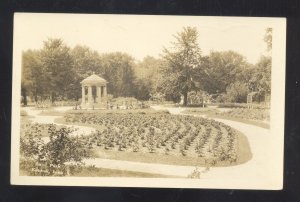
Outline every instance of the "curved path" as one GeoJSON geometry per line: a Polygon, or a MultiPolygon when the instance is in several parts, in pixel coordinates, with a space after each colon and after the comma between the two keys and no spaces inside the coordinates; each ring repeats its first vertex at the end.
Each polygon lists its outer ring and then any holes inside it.
{"type": "MultiPolygon", "coordinates": [[[[39,110],[29,107],[24,107],[26,108],[22,108],[22,110],[26,111],[28,115],[29,117],[30,115],[30,120],[37,123],[46,124],[51,124],[55,123],[56,124],[57,125],[61,125],[73,127],[75,129],[77,129],[70,135],[74,135],[89,134],[97,130],[93,129],[95,128],[90,127],[74,125],[69,125],[56,123],[55,122],[55,119],[59,118],[62,116],[57,116],[43,115],[39,114],[44,111],[43,110],[39,110]]],[[[60,112],[63,112],[72,109],[72,107],[58,107],[53,109],[56,110],[60,112]]]]}
{"type": "MultiPolygon", "coordinates": [[[[273,179],[272,172],[272,149],[268,146],[272,141],[272,137],[269,130],[259,127],[238,122],[220,119],[214,119],[224,123],[242,132],[248,139],[252,154],[252,159],[243,164],[233,166],[212,168],[207,172],[201,174],[201,179],[218,180],[222,183],[222,180],[227,180],[239,182],[248,182],[249,184],[261,184],[262,186],[266,183],[271,184],[273,179]]],[[[97,167],[113,169],[151,173],[183,177],[187,177],[196,168],[192,166],[182,166],[159,164],[154,164],[137,162],[116,160],[96,158],[92,159],[87,159],[83,161],[88,165],[94,165],[97,167]]],[[[29,108],[24,108],[30,116],[34,116],[33,121],[40,123],[54,123],[54,119],[58,116],[43,116],[38,114],[42,111],[40,110],[33,110],[29,108]]],[[[77,132],[86,134],[95,130],[94,128],[74,125],[68,125],[78,129],[77,132]]],[[[167,108],[159,106],[151,107],[158,110],[163,109],[169,110],[173,114],[179,114],[186,108],[167,108]]],[[[198,170],[203,170],[206,168],[201,168],[198,170]]]]}

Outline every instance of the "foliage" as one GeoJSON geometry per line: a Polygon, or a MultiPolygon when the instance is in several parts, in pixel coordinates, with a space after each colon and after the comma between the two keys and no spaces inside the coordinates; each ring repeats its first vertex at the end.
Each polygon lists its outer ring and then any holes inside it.
{"type": "Polygon", "coordinates": [[[23,166],[30,175],[54,176],[58,176],[70,174],[70,168],[80,166],[83,158],[89,157],[89,152],[85,145],[78,137],[72,137],[71,134],[73,131],[73,129],[66,127],[59,127],[53,124],[27,124],[22,130],[20,145],[21,162],[23,166]]]}
{"type": "Polygon", "coordinates": [[[41,61],[44,71],[45,77],[47,81],[47,87],[50,94],[52,103],[56,100],[57,96],[59,95],[63,97],[69,97],[68,95],[71,89],[70,87],[74,82],[74,76],[73,61],[70,52],[70,48],[65,45],[61,39],[49,39],[44,42],[44,46],[40,53],[41,61]]]}
{"type": "Polygon", "coordinates": [[[249,92],[247,85],[244,83],[242,83],[238,81],[237,82],[230,84],[226,91],[227,91],[226,98],[227,101],[230,102],[244,103],[247,102],[247,96],[249,92]]]}
{"type": "Polygon", "coordinates": [[[156,93],[162,79],[161,71],[164,65],[164,61],[150,56],[146,56],[143,60],[137,63],[135,67],[136,80],[135,82],[136,90],[135,95],[137,99],[144,100],[148,100],[151,96],[151,94],[155,94],[156,93]]]}
{"type": "Polygon", "coordinates": [[[202,90],[221,101],[225,101],[240,102],[246,100],[240,96],[244,94],[247,86],[249,92],[258,92],[260,102],[270,95],[271,91],[271,59],[270,55],[272,46],[272,28],[267,29],[264,37],[267,47],[266,56],[262,56],[259,62],[254,65],[250,64],[246,61],[245,57],[233,51],[212,51],[209,55],[205,56],[201,55],[201,51],[198,43],[199,34],[196,28],[190,27],[185,27],[181,32],[177,33],[171,47],[164,49],[161,59],[150,56],[146,56],[142,61],[136,61],[133,57],[126,53],[116,52],[99,54],[98,52],[85,46],[78,45],[73,48],[68,47],[61,39],[49,39],[44,42],[44,46],[38,50],[27,50],[22,53],[22,74],[21,87],[22,103],[27,106],[27,97],[33,98],[34,102],[43,102],[51,99],[52,103],[63,100],[78,100],[81,96],[81,88],[80,81],[92,74],[93,72],[102,77],[108,81],[108,92],[115,97],[134,97],[140,100],[149,100],[159,93],[165,99],[169,101],[179,102],[182,95],[186,106],[189,92],[202,90]],[[240,89],[239,96],[232,96],[236,90],[240,89]],[[241,88],[237,88],[237,84],[241,84],[241,88]]]}
{"type": "Polygon", "coordinates": [[[205,106],[206,102],[210,99],[210,97],[206,92],[202,91],[192,91],[188,93],[188,104],[191,106],[196,106],[198,105],[205,106]]]}
{"type": "Polygon", "coordinates": [[[273,29],[271,28],[267,28],[266,31],[264,38],[264,42],[265,41],[267,46],[267,50],[268,52],[272,50],[272,33],[273,29]]]}
{"type": "Polygon", "coordinates": [[[196,78],[202,73],[201,68],[201,51],[198,44],[198,32],[196,28],[189,27],[185,27],[182,32],[177,34],[175,37],[176,41],[172,43],[173,47],[169,49],[164,48],[164,58],[167,64],[167,67],[163,69],[163,77],[164,79],[161,86],[162,91],[166,93],[171,93],[172,97],[176,99],[181,95],[185,96],[184,97],[184,105],[187,106],[187,96],[188,92],[197,88],[196,78]]]}
{"type": "Polygon", "coordinates": [[[39,95],[43,96],[45,93],[47,85],[45,75],[41,72],[44,72],[43,66],[41,64],[40,56],[40,52],[38,51],[29,50],[27,51],[22,53],[22,68],[21,89],[21,94],[23,97],[23,101],[24,105],[27,105],[27,96],[31,93],[34,97],[35,101],[37,101],[37,99],[38,95],[39,95]]]}
{"type": "MultiPolygon", "coordinates": [[[[219,108],[248,108],[248,104],[244,103],[220,103],[216,106],[219,108]]],[[[269,109],[269,106],[264,105],[255,103],[252,103],[251,106],[251,108],[256,109],[269,109]]]]}
{"type": "Polygon", "coordinates": [[[239,80],[245,83],[247,82],[247,78],[242,78],[248,75],[246,71],[249,69],[249,65],[246,60],[243,56],[235,52],[231,51],[226,51],[222,52],[211,52],[209,56],[206,59],[205,65],[207,73],[207,77],[204,83],[204,90],[211,94],[221,93],[225,93],[229,85],[239,80]]]}
{"type": "Polygon", "coordinates": [[[259,61],[255,66],[254,73],[253,71],[252,77],[249,82],[249,87],[251,90],[252,91],[258,92],[261,97],[263,97],[262,100],[264,100],[264,98],[266,95],[270,95],[271,91],[271,66],[272,66],[271,62],[271,57],[263,56],[262,56],[259,61]]]}
{"type": "Polygon", "coordinates": [[[215,113],[218,115],[221,115],[231,117],[244,119],[251,120],[257,120],[261,121],[270,120],[270,114],[269,110],[265,109],[256,109],[238,108],[234,108],[236,109],[231,109],[227,111],[219,112],[215,113]]]}
{"type": "Polygon", "coordinates": [[[109,82],[107,86],[108,88],[108,92],[114,96],[115,97],[123,96],[124,97],[128,97],[133,96],[135,88],[134,81],[135,81],[134,66],[134,58],[129,55],[125,53],[116,52],[116,53],[103,54],[101,58],[104,71],[104,78],[108,80],[109,82]]]}

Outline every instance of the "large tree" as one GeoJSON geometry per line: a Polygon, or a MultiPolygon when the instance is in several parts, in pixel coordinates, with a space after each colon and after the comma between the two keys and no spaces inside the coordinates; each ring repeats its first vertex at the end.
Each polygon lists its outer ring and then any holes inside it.
{"type": "Polygon", "coordinates": [[[70,87],[75,83],[74,78],[73,60],[70,53],[70,48],[65,45],[61,39],[49,39],[44,42],[44,46],[41,52],[41,61],[45,71],[44,73],[46,76],[48,84],[48,91],[50,94],[52,103],[56,100],[58,96],[62,98],[67,98],[70,91],[70,87]]]}
{"type": "Polygon", "coordinates": [[[178,33],[175,37],[176,40],[171,44],[173,45],[170,49],[164,48],[164,58],[168,66],[163,70],[163,75],[164,81],[161,86],[163,91],[166,93],[170,93],[178,99],[178,95],[183,95],[184,99],[184,105],[187,106],[187,99],[188,93],[192,90],[197,89],[197,82],[196,77],[201,71],[201,51],[199,47],[198,40],[198,32],[196,28],[192,27],[184,27],[182,32],[178,33]]]}
{"type": "Polygon", "coordinates": [[[247,83],[249,79],[249,74],[246,73],[250,70],[251,65],[247,63],[245,57],[233,51],[217,52],[215,51],[210,53],[209,57],[206,58],[206,67],[207,75],[205,83],[204,81],[205,90],[211,94],[221,93],[225,93],[230,84],[238,81],[242,83],[247,83]]]}
{"type": "Polygon", "coordinates": [[[38,101],[38,97],[42,98],[45,95],[47,87],[47,81],[45,77],[44,70],[40,58],[40,52],[35,50],[27,50],[22,53],[22,67],[21,88],[21,94],[23,98],[23,101],[24,105],[27,105],[27,96],[33,96],[35,101],[37,102],[38,101]]]}
{"type": "Polygon", "coordinates": [[[249,82],[249,84],[251,91],[253,91],[258,92],[262,99],[267,95],[270,95],[271,93],[271,57],[265,56],[261,56],[260,60],[259,61],[256,65],[251,78],[249,82]]]}

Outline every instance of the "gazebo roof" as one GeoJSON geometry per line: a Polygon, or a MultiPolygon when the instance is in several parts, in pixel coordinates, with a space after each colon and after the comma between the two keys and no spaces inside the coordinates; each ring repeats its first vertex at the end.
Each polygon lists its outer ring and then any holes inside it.
{"type": "Polygon", "coordinates": [[[104,84],[109,83],[106,80],[99,76],[93,73],[92,75],[86,78],[79,83],[83,84],[94,85],[100,84],[104,84]]]}

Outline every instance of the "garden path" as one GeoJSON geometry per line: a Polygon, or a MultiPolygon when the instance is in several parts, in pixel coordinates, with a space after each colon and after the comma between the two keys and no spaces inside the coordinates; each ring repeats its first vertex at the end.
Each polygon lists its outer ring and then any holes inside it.
{"type": "MultiPolygon", "coordinates": [[[[61,118],[61,116],[57,116],[43,115],[39,114],[44,110],[33,109],[35,108],[29,107],[24,107],[23,110],[27,112],[28,115],[33,122],[45,124],[49,124],[54,123],[57,125],[66,125],[64,124],[55,123],[55,119],[60,118],[61,118]]],[[[74,125],[68,125],[68,126],[74,127],[75,131],[70,134],[75,136],[78,135],[80,135],[89,134],[95,131],[95,129],[91,127],[82,126],[74,125]]],[[[72,109],[72,107],[57,107],[53,109],[56,111],[63,112],[72,109]]]]}

